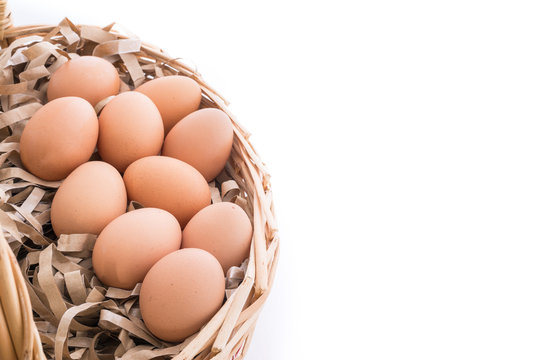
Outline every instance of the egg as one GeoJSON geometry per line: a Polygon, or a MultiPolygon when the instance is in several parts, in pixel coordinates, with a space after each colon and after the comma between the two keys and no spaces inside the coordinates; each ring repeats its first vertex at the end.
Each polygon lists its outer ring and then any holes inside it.
{"type": "Polygon", "coordinates": [[[151,80],[139,86],[136,90],[148,96],[156,105],[161,115],[166,133],[168,133],[172,127],[188,114],[198,109],[201,101],[201,89],[197,82],[190,78],[185,76],[177,76],[167,76],[151,80]]]}
{"type": "Polygon", "coordinates": [[[165,341],[178,342],[193,334],[209,321],[222,305],[224,299],[225,283],[224,275],[218,261],[209,253],[200,249],[183,249],[165,256],[154,265],[147,274],[142,284],[139,300],[142,319],[149,330],[157,337],[165,341]]]}
{"type": "Polygon", "coordinates": [[[142,208],[121,215],[108,224],[101,232],[97,239],[93,250],[92,259],[93,267],[96,275],[105,285],[126,289],[132,289],[135,285],[143,280],[146,274],[155,263],[167,254],[179,250],[181,242],[181,228],[175,217],[164,210],[153,208],[142,208]]]}
{"type": "Polygon", "coordinates": [[[69,96],[76,96],[85,99],[94,107],[99,101],[110,96],[118,94],[120,87],[120,79],[117,71],[111,63],[101,58],[93,56],[83,56],[70,60],[61,66],[51,75],[47,90],[47,96],[49,101],[59,98],[69,96]]]}
{"type": "Polygon", "coordinates": [[[94,151],[98,137],[98,122],[96,114],[93,108],[86,100],[75,97],[66,97],[51,101],[39,109],[31,118],[26,125],[21,135],[20,144],[21,161],[26,169],[36,176],[46,180],[52,181],[64,179],[70,172],[83,163],[88,161],[94,151]]]}
{"type": "Polygon", "coordinates": [[[105,226],[117,217],[125,213],[127,205],[127,196],[125,187],[121,176],[115,168],[105,162],[97,161],[92,161],[83,164],[76,168],[63,182],[57,191],[52,201],[51,208],[51,224],[56,235],[65,234],[77,234],[88,233],[98,235],[105,226]]]}
{"type": "Polygon", "coordinates": [[[233,143],[233,131],[232,124],[228,116],[222,111],[218,109],[208,108],[196,111],[186,117],[179,123],[173,127],[166,137],[164,143],[162,151],[163,155],[179,159],[195,167],[204,177],[208,182],[216,177],[223,169],[230,155],[233,143]]]}
{"type": "Polygon", "coordinates": [[[134,200],[146,207],[154,207],[168,211],[176,217],[183,228],[196,213],[211,203],[211,196],[209,187],[201,174],[191,166],[179,160],[163,156],[150,156],[138,160],[132,163],[126,170],[123,177],[126,187],[129,200],[134,200]]]}
{"type": "Polygon", "coordinates": [[[225,273],[231,266],[239,266],[249,255],[252,233],[252,226],[248,216],[243,209],[234,203],[226,202],[222,202],[207,206],[196,214],[188,223],[183,232],[183,237],[182,248],[199,248],[207,251],[214,255],[220,263],[225,273]]]}
{"type": "Polygon", "coordinates": [[[140,158],[159,154],[164,140],[164,132],[161,117],[157,108],[149,98],[141,93],[130,91],[118,95],[105,106],[99,116],[99,128],[98,151],[102,159],[112,165],[120,172],[124,172],[128,165],[140,158]]]}

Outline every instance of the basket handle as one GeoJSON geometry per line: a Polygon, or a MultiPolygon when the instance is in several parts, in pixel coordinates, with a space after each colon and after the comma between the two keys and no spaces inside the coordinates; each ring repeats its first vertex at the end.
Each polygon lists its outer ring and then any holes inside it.
{"type": "Polygon", "coordinates": [[[7,5],[7,0],[0,0],[0,40],[4,40],[4,34],[5,30],[6,30],[12,26],[11,12],[7,5]]]}

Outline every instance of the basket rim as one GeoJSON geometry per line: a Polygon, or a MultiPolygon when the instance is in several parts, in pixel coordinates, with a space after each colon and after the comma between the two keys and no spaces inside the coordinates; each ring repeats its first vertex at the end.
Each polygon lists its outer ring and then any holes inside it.
{"type": "MultiPolygon", "coordinates": [[[[268,296],[273,283],[279,256],[280,240],[276,225],[271,186],[268,173],[263,163],[249,140],[249,134],[238,122],[228,108],[228,102],[204,81],[199,73],[188,65],[168,55],[159,47],[142,42],[140,51],[176,69],[183,75],[189,76],[199,83],[207,97],[219,108],[228,114],[234,125],[234,147],[239,155],[236,160],[243,160],[239,171],[251,180],[247,185],[252,187],[253,199],[253,224],[256,231],[251,249],[252,266],[250,276],[246,276],[241,286],[237,291],[239,295],[226,301],[220,311],[225,309],[218,319],[220,323],[217,330],[212,332],[207,325],[198,334],[204,336],[199,336],[189,343],[174,359],[192,359],[209,345],[211,358],[224,359],[235,350],[238,344],[243,343],[241,357],[243,357],[248,346],[259,314],[268,296]],[[271,256],[271,264],[267,261],[271,256]],[[248,301],[252,295],[252,302],[248,301]],[[210,339],[215,339],[209,344],[210,339]]],[[[59,28],[59,25],[33,25],[11,26],[2,34],[2,54],[13,40],[34,35],[44,35],[59,28]]],[[[42,352],[37,329],[32,331],[34,336],[32,343],[42,352]]],[[[109,29],[120,39],[129,39],[128,35],[121,33],[113,28],[114,23],[109,29]]],[[[21,296],[29,296],[23,285],[22,292],[21,296]]],[[[80,32],[81,26],[93,26],[95,25],[74,25],[80,32]]],[[[29,317],[27,312],[24,316],[29,317]]]]}

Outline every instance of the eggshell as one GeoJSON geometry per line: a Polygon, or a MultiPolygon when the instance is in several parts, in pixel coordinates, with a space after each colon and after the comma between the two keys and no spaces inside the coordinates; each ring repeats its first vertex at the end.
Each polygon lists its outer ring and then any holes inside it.
{"type": "Polygon", "coordinates": [[[252,225],[247,215],[242,208],[233,203],[227,202],[222,202],[207,206],[196,214],[188,223],[183,232],[183,237],[182,248],[199,248],[208,251],[218,259],[225,273],[232,266],[239,266],[249,255],[252,233],[252,225]]]}
{"type": "Polygon", "coordinates": [[[124,172],[128,165],[140,158],[159,154],[163,143],[164,133],[161,117],[157,108],[149,98],[141,93],[130,91],[118,95],[105,106],[99,117],[99,137],[97,146],[101,158],[112,165],[120,172],[124,172]]]}
{"type": "Polygon", "coordinates": [[[81,165],[72,172],[63,182],[54,196],[51,206],[51,222],[55,235],[83,233],[99,234],[106,225],[126,211],[127,199],[125,187],[121,176],[114,167],[104,162],[98,161],[91,161],[81,165]]]}
{"type": "Polygon", "coordinates": [[[143,281],[139,299],[141,313],[144,323],[153,334],[164,341],[177,342],[193,334],[206,324],[219,309],[223,303],[225,287],[225,278],[218,261],[206,251],[198,249],[182,249],[166,256],[157,262],[150,270],[143,281]]]}
{"type": "Polygon", "coordinates": [[[183,228],[195,213],[211,203],[211,196],[209,187],[202,175],[191,166],[179,160],[162,156],[151,156],[137,160],[128,167],[124,174],[124,179],[129,199],[136,201],[147,207],[153,207],[162,209],[171,213],[176,217],[183,228]]]}
{"type": "Polygon", "coordinates": [[[143,280],[146,274],[155,263],[167,254],[179,250],[181,242],[181,228],[175,217],[166,211],[154,208],[142,208],[121,215],[108,224],[99,235],[94,246],[92,257],[93,268],[98,278],[106,285],[126,289],[132,289],[135,285],[143,280]]]}
{"type": "Polygon", "coordinates": [[[165,130],[167,134],[173,126],[188,114],[198,109],[201,101],[201,89],[197,82],[192,79],[185,76],[167,76],[151,80],[139,86],[136,90],[146,95],[155,103],[161,114],[165,130]]]}
{"type": "Polygon", "coordinates": [[[98,102],[107,97],[118,94],[120,87],[120,79],[117,71],[111,63],[101,58],[92,56],[82,56],[77,58],[70,60],[64,64],[55,72],[51,75],[47,90],[47,96],[49,101],[66,96],[75,96],[83,98],[95,106],[98,102]]]}
{"type": "Polygon", "coordinates": [[[66,97],[51,101],[39,109],[30,119],[23,130],[20,141],[20,150],[21,160],[25,168],[33,174],[45,180],[59,180],[63,179],[78,166],[89,160],[95,148],[98,136],[98,121],[94,109],[86,100],[75,97],[66,97]]]}
{"type": "Polygon", "coordinates": [[[162,151],[163,155],[173,157],[188,163],[194,167],[209,181],[216,177],[223,169],[230,155],[233,143],[233,131],[232,124],[228,116],[222,111],[217,109],[209,108],[196,111],[185,117],[181,122],[174,126],[166,137],[162,151]]]}

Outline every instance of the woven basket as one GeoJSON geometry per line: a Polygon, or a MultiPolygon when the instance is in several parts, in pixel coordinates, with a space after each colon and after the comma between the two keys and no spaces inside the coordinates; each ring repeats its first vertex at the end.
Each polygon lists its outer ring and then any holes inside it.
{"type": "MultiPolygon", "coordinates": [[[[27,277],[34,252],[44,254],[44,249],[56,249],[59,245],[48,225],[48,209],[58,183],[45,182],[22,170],[18,153],[18,139],[26,120],[45,102],[44,93],[50,72],[56,70],[50,61],[30,69],[30,62],[17,59],[17,53],[24,49],[29,60],[34,51],[50,51],[58,58],[69,57],[69,53],[86,53],[91,45],[93,52],[98,45],[100,56],[117,56],[116,65],[126,86],[133,87],[152,77],[174,74],[189,76],[198,82],[204,92],[201,107],[215,107],[227,112],[234,125],[234,141],[232,153],[226,167],[226,174],[237,186],[234,199],[244,207],[252,221],[254,229],[250,256],[239,285],[217,313],[199,332],[180,343],[158,348],[133,343],[129,338],[122,339],[122,347],[126,343],[121,359],[240,359],[244,357],[253,333],[256,321],[273,282],[279,250],[279,243],[274,216],[273,205],[268,173],[248,139],[248,135],[227,109],[227,102],[203,81],[197,71],[166,54],[160,49],[121,33],[113,25],[98,29],[74,25],[66,19],[57,26],[34,25],[13,27],[6,1],[0,1],[0,39],[2,47],[0,54],[0,100],[2,108],[0,115],[0,227],[0,360],[53,358],[112,359],[112,355],[103,355],[102,349],[98,349],[100,333],[92,338],[93,332],[70,331],[70,346],[65,342],[51,350],[51,328],[46,329],[38,314],[43,312],[38,298],[27,277]]],[[[77,306],[68,304],[66,314],[77,306]]]]}

